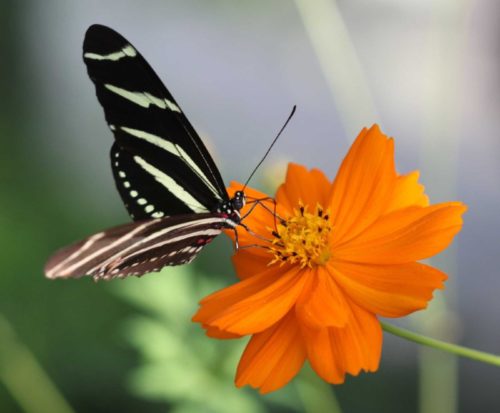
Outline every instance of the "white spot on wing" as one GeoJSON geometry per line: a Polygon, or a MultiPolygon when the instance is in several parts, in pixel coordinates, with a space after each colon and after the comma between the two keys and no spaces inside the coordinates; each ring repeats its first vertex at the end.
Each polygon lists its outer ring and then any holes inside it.
{"type": "Polygon", "coordinates": [[[153,210],[154,212],[154,206],[152,205],[147,205],[145,208],[145,212],[148,213],[152,212],[153,210]]]}
{"type": "Polygon", "coordinates": [[[143,205],[147,204],[147,200],[143,198],[139,198],[137,201],[137,202],[139,205],[143,205]]]}
{"type": "Polygon", "coordinates": [[[138,192],[134,190],[133,190],[131,191],[130,192],[130,196],[134,198],[138,196],[138,192]]]}

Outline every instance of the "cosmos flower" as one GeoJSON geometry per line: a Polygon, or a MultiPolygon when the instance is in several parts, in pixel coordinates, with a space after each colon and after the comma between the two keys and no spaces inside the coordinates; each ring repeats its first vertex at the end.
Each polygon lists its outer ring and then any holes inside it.
{"type": "MultiPolygon", "coordinates": [[[[277,191],[274,204],[268,200],[255,205],[251,202],[242,210],[243,215],[255,206],[244,222],[252,232],[239,231],[239,245],[244,246],[232,257],[240,281],[203,299],[193,321],[201,323],[209,336],[222,339],[252,336],[241,358],[236,375],[236,386],[250,385],[265,393],[279,389],[292,379],[307,360],[318,375],[327,382],[337,384],[344,382],[346,373],[356,375],[361,371],[373,372],[378,369],[382,347],[382,329],[377,317],[401,317],[426,307],[435,289],[443,289],[447,275],[437,269],[417,261],[433,256],[447,247],[461,228],[466,206],[459,202],[452,202],[430,205],[423,186],[418,183],[418,171],[401,176],[394,170],[394,140],[386,137],[376,124],[369,129],[363,129],[351,147],[332,183],[319,169],[308,170],[301,165],[289,164],[285,181],[277,191]]],[[[249,199],[263,199],[265,195],[247,187],[246,192],[249,199]]],[[[231,183],[231,192],[241,189],[241,184],[231,183]]]]}

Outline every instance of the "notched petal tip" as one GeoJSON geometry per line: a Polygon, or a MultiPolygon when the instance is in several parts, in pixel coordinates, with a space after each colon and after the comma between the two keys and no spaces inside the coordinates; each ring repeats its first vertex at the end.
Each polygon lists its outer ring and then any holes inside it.
{"type": "Polygon", "coordinates": [[[289,162],[285,181],[278,189],[276,193],[276,202],[285,209],[291,215],[296,207],[301,203],[313,209],[317,203],[326,204],[326,203],[331,186],[331,182],[321,170],[314,168],[309,170],[304,166],[289,162]]]}
{"type": "Polygon", "coordinates": [[[247,385],[259,389],[260,394],[272,392],[286,385],[300,370],[306,358],[306,351],[299,326],[292,311],[279,322],[272,327],[261,333],[254,335],[246,347],[238,366],[235,383],[238,388],[247,385]]]}
{"type": "Polygon", "coordinates": [[[363,371],[377,371],[381,355],[382,343],[382,330],[380,324],[374,315],[352,303],[350,307],[351,311],[348,323],[342,328],[331,327],[322,329],[302,329],[307,348],[308,359],[316,373],[327,382],[334,384],[339,384],[344,382],[346,374],[356,375],[363,371]]]}
{"type": "Polygon", "coordinates": [[[241,335],[227,332],[211,326],[204,324],[202,324],[202,328],[206,329],[205,333],[208,337],[212,338],[223,339],[233,339],[240,338],[243,336],[241,335]]]}

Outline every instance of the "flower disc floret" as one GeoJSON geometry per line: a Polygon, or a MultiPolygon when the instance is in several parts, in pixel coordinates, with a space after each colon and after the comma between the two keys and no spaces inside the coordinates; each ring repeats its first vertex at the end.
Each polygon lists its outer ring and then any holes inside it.
{"type": "Polygon", "coordinates": [[[299,264],[301,268],[307,267],[311,268],[316,265],[324,265],[329,259],[331,255],[330,246],[330,237],[332,229],[332,225],[330,219],[329,211],[324,211],[323,207],[317,204],[313,213],[308,212],[308,206],[300,204],[298,209],[294,209],[292,216],[285,220],[283,220],[276,226],[276,230],[272,231],[274,237],[270,251],[275,256],[269,265],[279,262],[281,266],[286,263],[295,264],[299,264]]]}

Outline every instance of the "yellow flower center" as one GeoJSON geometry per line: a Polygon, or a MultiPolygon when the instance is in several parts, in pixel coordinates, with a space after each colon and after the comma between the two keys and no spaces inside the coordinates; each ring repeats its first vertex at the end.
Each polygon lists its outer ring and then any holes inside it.
{"type": "Polygon", "coordinates": [[[285,263],[300,264],[302,269],[306,266],[323,265],[329,260],[331,253],[329,242],[332,225],[329,218],[329,210],[325,212],[321,206],[317,204],[313,214],[307,211],[307,206],[299,205],[299,209],[295,209],[293,215],[287,219],[277,224],[276,229],[272,231],[273,237],[271,251],[274,257],[270,264],[280,262],[282,266],[285,263]]]}

